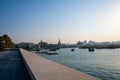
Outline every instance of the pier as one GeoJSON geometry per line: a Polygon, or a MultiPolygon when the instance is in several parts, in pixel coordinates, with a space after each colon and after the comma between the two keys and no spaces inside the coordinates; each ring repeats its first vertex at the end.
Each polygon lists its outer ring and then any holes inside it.
{"type": "Polygon", "coordinates": [[[99,80],[99,79],[84,73],[71,68],[69,68],[65,66],[55,62],[42,57],[35,54],[27,51],[23,49],[19,49],[19,50],[12,51],[8,51],[0,52],[0,80],[6,80],[4,79],[11,80],[99,80]],[[11,75],[13,76],[11,78],[10,74],[11,75]],[[10,77],[10,79],[7,79],[8,76],[8,78],[10,77]],[[1,66],[2,64],[2,68],[1,66]]]}

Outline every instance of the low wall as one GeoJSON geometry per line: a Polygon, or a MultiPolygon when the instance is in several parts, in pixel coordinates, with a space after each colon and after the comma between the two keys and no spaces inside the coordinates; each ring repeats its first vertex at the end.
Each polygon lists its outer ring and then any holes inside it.
{"type": "Polygon", "coordinates": [[[22,49],[19,49],[20,52],[23,58],[27,68],[29,72],[32,79],[33,80],[99,80],[99,79],[92,76],[86,74],[82,72],[75,70],[71,68],[69,68],[63,65],[59,64],[55,62],[42,57],[27,51],[22,49]]]}

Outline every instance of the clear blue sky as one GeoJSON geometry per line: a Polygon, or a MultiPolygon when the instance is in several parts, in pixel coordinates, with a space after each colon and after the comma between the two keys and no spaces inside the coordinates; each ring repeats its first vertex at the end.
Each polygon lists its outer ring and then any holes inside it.
{"type": "Polygon", "coordinates": [[[22,42],[32,42],[36,43],[40,41],[41,40],[46,41],[49,43],[57,43],[58,39],[60,38],[63,43],[75,43],[80,40],[81,41],[87,40],[102,41],[113,41],[120,40],[120,0],[0,0],[0,35],[7,34],[12,38],[15,43],[22,42]]]}

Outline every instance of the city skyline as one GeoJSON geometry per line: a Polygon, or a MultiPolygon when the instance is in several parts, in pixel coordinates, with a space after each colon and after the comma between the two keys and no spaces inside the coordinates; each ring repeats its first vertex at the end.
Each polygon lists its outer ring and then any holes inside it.
{"type": "Polygon", "coordinates": [[[4,34],[7,34],[12,38],[13,42],[17,43],[22,42],[30,42],[37,43],[41,40],[45,41],[49,43],[57,43],[59,38],[60,38],[61,42],[66,43],[73,43],[86,40],[89,41],[91,40],[99,42],[106,41],[119,41],[120,39],[120,12],[120,1],[118,0],[38,0],[35,1],[31,0],[32,1],[24,0],[0,0],[0,36],[4,34]]]}

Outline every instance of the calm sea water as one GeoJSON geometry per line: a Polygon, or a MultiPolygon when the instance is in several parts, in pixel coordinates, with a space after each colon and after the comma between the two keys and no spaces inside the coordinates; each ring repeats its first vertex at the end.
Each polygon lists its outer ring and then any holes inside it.
{"type": "Polygon", "coordinates": [[[57,52],[60,54],[56,55],[50,55],[35,53],[37,54],[44,57],[52,60],[56,62],[64,65],[75,69],[81,71],[90,75],[94,76],[103,80],[120,80],[120,49],[95,49],[95,52],[88,52],[88,49],[81,49],[75,48],[75,51],[71,52],[71,48],[67,48],[63,49],[59,49],[57,52]]]}

